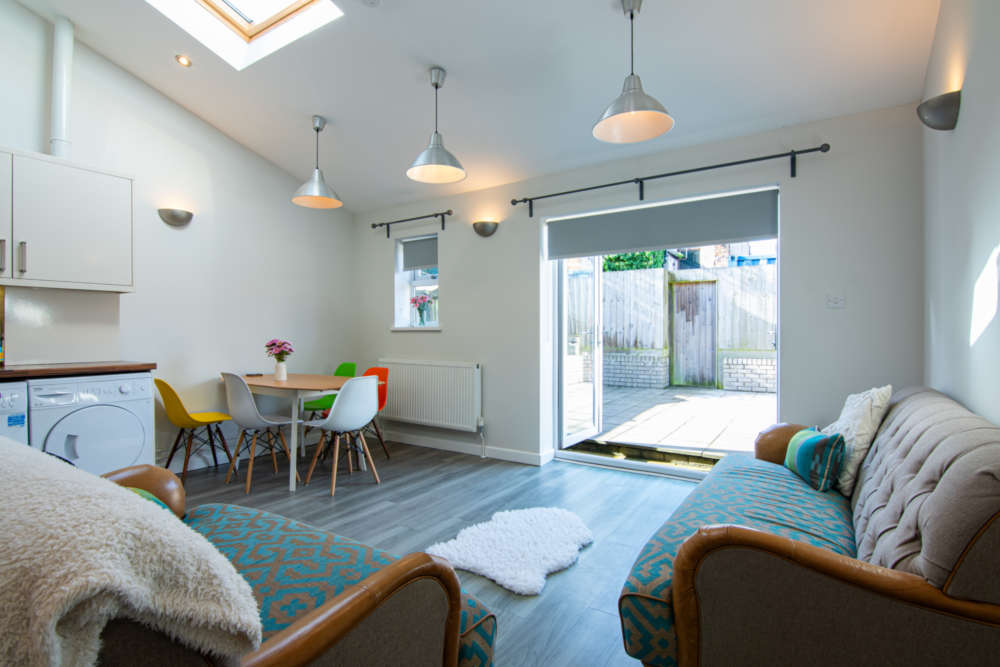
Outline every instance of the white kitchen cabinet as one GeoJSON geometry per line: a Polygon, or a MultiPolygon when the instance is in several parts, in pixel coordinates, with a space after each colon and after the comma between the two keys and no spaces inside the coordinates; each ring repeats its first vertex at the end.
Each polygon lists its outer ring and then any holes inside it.
{"type": "Polygon", "coordinates": [[[0,151],[0,279],[12,277],[11,260],[11,233],[12,227],[11,223],[12,205],[12,153],[0,151]]]}

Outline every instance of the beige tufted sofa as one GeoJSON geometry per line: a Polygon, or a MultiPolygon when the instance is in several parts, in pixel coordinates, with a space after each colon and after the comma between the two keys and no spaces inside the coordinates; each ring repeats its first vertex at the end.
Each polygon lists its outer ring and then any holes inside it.
{"type": "Polygon", "coordinates": [[[647,665],[908,665],[998,665],[1000,656],[1000,429],[942,394],[924,387],[898,391],[864,462],[852,497],[816,492],[781,465],[789,437],[803,426],[781,424],[760,434],[756,458],[729,456],[694,490],[640,553],[619,603],[626,650],[647,665]]]}

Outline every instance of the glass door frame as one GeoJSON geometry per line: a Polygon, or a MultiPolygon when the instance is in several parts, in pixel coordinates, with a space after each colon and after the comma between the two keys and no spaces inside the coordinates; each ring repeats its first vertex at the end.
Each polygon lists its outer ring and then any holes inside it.
{"type": "Polygon", "coordinates": [[[556,261],[557,274],[556,295],[555,299],[557,328],[556,346],[558,425],[558,444],[557,451],[565,449],[600,434],[603,429],[603,305],[601,283],[601,273],[603,269],[603,256],[588,257],[593,262],[594,272],[593,308],[594,316],[594,343],[592,349],[592,372],[593,378],[592,407],[593,423],[583,429],[567,434],[567,401],[565,379],[565,361],[568,350],[568,310],[566,297],[568,288],[568,266],[566,258],[556,261]]]}

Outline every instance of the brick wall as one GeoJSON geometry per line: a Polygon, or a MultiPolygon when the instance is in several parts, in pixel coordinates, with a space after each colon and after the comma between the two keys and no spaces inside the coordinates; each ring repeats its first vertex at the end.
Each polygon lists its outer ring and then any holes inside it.
{"type": "Polygon", "coordinates": [[[669,386],[670,382],[669,365],[669,357],[665,350],[633,350],[620,352],[604,352],[604,385],[609,386],[647,388],[663,388],[669,386]]]}
{"type": "Polygon", "coordinates": [[[776,358],[724,357],[723,362],[723,388],[727,390],[768,393],[776,393],[777,379],[776,358]]]}

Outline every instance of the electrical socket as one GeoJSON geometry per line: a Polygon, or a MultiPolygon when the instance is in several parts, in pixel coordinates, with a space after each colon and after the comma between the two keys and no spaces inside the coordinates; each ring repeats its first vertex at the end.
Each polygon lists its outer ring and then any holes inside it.
{"type": "Polygon", "coordinates": [[[846,308],[846,296],[827,294],[825,304],[827,309],[837,310],[846,308]]]}

